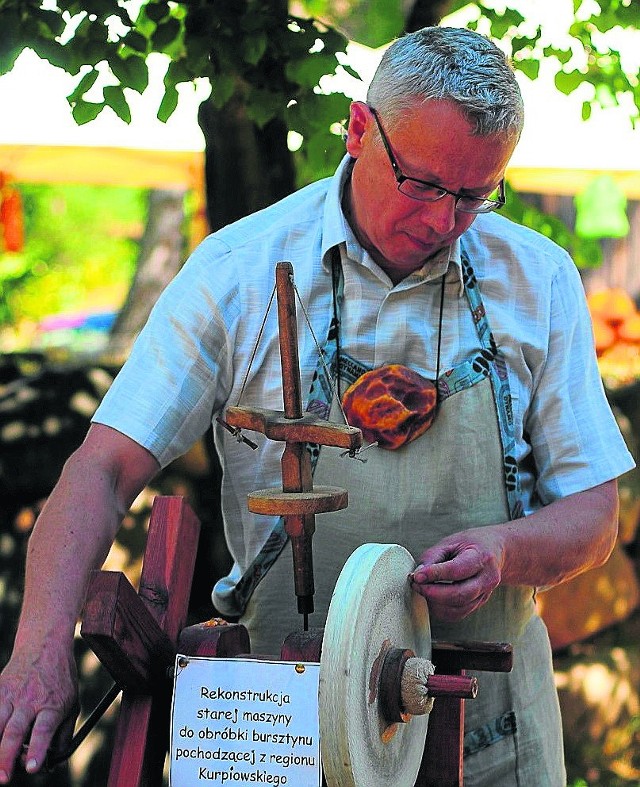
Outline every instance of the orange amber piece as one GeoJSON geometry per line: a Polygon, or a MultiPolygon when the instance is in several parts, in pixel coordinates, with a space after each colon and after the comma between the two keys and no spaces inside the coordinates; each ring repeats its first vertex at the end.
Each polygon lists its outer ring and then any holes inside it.
{"type": "Polygon", "coordinates": [[[431,425],[435,416],[437,399],[436,385],[408,367],[398,364],[390,364],[365,373],[348,388],[343,397],[343,406],[348,423],[360,429],[366,441],[391,450],[396,449],[422,435],[431,425]]]}

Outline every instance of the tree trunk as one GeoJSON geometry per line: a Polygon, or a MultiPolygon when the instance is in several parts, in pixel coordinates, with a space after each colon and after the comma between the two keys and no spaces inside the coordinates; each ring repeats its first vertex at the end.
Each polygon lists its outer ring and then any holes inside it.
{"type": "Polygon", "coordinates": [[[411,7],[406,17],[405,32],[413,32],[423,27],[437,25],[445,14],[446,15],[453,4],[453,0],[415,0],[411,5],[411,7]]]}
{"type": "Polygon", "coordinates": [[[149,194],[147,223],[141,242],[135,275],[126,300],[111,330],[106,351],[106,356],[118,363],[126,358],[136,337],[144,325],[154,304],[162,291],[177,273],[184,261],[185,246],[183,233],[184,209],[184,191],[152,190],[149,194]]]}
{"type": "Polygon", "coordinates": [[[295,175],[292,157],[287,145],[287,128],[281,120],[272,120],[260,129],[247,116],[241,98],[235,95],[222,110],[217,110],[209,100],[201,105],[198,119],[205,138],[205,169],[207,217],[212,232],[231,222],[265,207],[292,192],[295,186],[295,175]]]}
{"type": "MultiPolygon", "coordinates": [[[[273,119],[260,128],[246,115],[246,87],[238,77],[235,93],[222,109],[217,109],[210,100],[201,103],[198,120],[205,139],[205,175],[208,224],[212,231],[269,205],[291,193],[295,187],[295,170],[292,156],[287,144],[288,131],[285,123],[279,119],[273,119]]],[[[263,4],[268,6],[271,19],[279,19],[282,26],[286,25],[288,14],[288,0],[268,0],[263,4]]],[[[285,62],[281,60],[270,65],[275,83],[280,85],[285,62]]]]}

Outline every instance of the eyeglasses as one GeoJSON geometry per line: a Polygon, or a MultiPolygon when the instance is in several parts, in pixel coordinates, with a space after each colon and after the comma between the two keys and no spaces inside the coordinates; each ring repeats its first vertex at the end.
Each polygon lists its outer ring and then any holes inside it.
{"type": "Polygon", "coordinates": [[[369,107],[377,126],[396,179],[398,190],[407,197],[424,202],[435,202],[449,195],[455,197],[455,209],[461,212],[475,214],[488,213],[504,206],[506,202],[504,182],[502,179],[497,188],[488,195],[479,197],[462,194],[449,190],[439,185],[407,176],[402,172],[393,152],[389,141],[384,131],[375,108],[369,107]]]}

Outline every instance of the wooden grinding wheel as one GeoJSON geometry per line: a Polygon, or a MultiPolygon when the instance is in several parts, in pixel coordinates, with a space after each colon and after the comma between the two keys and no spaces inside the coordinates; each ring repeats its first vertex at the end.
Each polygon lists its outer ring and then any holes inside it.
{"type": "Polygon", "coordinates": [[[384,653],[391,647],[408,649],[429,660],[431,656],[431,641],[428,611],[425,599],[411,590],[408,575],[415,567],[415,561],[409,552],[400,545],[366,544],[357,548],[347,561],[340,575],[333,594],[325,627],[320,666],[319,689],[320,738],[323,767],[328,787],[402,787],[415,784],[423,753],[429,714],[413,717],[408,723],[390,727],[382,714],[378,700],[378,677],[384,653]]]}

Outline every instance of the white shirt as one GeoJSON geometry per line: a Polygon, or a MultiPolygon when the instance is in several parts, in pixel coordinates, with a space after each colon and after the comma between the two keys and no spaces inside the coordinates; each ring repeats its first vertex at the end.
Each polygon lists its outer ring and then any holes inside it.
{"type": "MultiPolygon", "coordinates": [[[[441,352],[441,371],[455,366],[479,350],[478,340],[461,282],[459,242],[395,286],[357,241],[340,208],[341,188],[350,170],[346,157],[334,177],[314,183],[268,208],[220,230],[204,240],[160,298],[125,365],[92,420],[113,427],[147,448],[163,467],[186,450],[212,425],[223,468],[222,502],[227,542],[235,563],[229,577],[218,583],[214,600],[221,613],[236,614],[225,606],[225,592],[256,556],[273,526],[272,519],[247,512],[247,492],[280,484],[281,444],[250,434],[260,448],[253,452],[214,422],[227,405],[243,404],[283,410],[275,302],[264,319],[273,289],[276,263],[285,259],[293,263],[295,286],[305,309],[298,306],[299,353],[303,395],[308,392],[319,354],[312,333],[305,324],[305,310],[319,344],[323,345],[333,311],[329,249],[340,243],[346,295],[342,309],[341,346],[343,351],[372,368],[389,362],[406,364],[427,377],[435,377],[440,275],[447,272],[441,352]]],[[[526,512],[619,476],[634,466],[605,397],[594,352],[591,325],[579,273],[568,254],[550,240],[495,213],[478,216],[461,239],[477,277],[490,326],[507,365],[514,410],[516,457],[520,468],[526,512]]]]}

